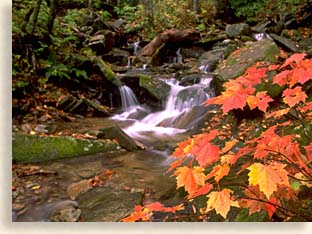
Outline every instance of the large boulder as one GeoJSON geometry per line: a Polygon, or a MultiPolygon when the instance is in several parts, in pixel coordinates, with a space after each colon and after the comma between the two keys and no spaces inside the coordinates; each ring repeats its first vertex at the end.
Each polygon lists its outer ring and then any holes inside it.
{"type": "Polygon", "coordinates": [[[76,157],[85,155],[94,154],[100,152],[116,151],[119,148],[117,144],[110,140],[100,140],[78,139],[70,137],[43,136],[14,133],[12,143],[12,150],[13,160],[20,162],[37,162],[41,161],[54,160],[64,158],[76,157]]]}
{"type": "Polygon", "coordinates": [[[222,81],[226,81],[230,79],[235,78],[243,74],[246,70],[248,68],[254,64],[258,61],[267,61],[275,63],[276,61],[276,57],[280,52],[278,47],[273,40],[266,39],[262,39],[264,40],[254,42],[243,47],[233,52],[228,58],[218,65],[214,73],[216,77],[222,81]]]}

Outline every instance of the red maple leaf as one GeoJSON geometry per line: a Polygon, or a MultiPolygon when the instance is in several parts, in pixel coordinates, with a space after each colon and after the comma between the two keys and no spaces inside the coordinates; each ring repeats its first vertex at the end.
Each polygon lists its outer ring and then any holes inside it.
{"type": "Polygon", "coordinates": [[[302,90],[302,87],[298,86],[293,89],[287,89],[283,91],[283,95],[281,95],[285,98],[283,99],[285,103],[292,107],[299,103],[300,101],[304,102],[306,100],[307,96],[302,90]]]}
{"type": "Polygon", "coordinates": [[[300,60],[301,62],[306,55],[306,53],[297,53],[295,54],[294,54],[287,59],[286,60],[282,66],[280,67],[281,69],[288,66],[289,65],[294,66],[296,62],[296,64],[298,64],[300,60]]]}
{"type": "Polygon", "coordinates": [[[266,110],[268,107],[269,106],[268,103],[273,101],[273,99],[265,93],[268,93],[265,91],[260,91],[262,92],[258,92],[255,96],[253,95],[249,96],[247,100],[247,102],[251,110],[257,107],[258,107],[258,109],[264,112],[266,112],[266,110]]]}

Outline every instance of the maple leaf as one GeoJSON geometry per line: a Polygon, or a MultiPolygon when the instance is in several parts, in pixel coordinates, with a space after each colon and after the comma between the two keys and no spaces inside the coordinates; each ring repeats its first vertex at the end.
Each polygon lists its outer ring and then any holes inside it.
{"type": "Polygon", "coordinates": [[[267,201],[269,202],[263,202],[267,200],[266,199],[263,194],[259,190],[258,186],[250,186],[250,188],[244,191],[247,198],[243,198],[239,200],[239,203],[240,207],[245,208],[249,208],[249,215],[251,215],[262,210],[266,210],[268,214],[269,217],[271,218],[273,214],[276,210],[276,205],[277,205],[281,204],[280,203],[276,198],[271,198],[267,201]],[[271,205],[274,204],[276,204],[275,205],[271,205]]]}
{"type": "Polygon", "coordinates": [[[300,109],[301,112],[306,112],[312,110],[312,102],[306,102],[308,103],[304,103],[306,104],[302,107],[300,109]]]}
{"type": "Polygon", "coordinates": [[[233,191],[229,189],[223,189],[222,191],[218,191],[212,192],[206,196],[208,197],[206,212],[208,212],[213,209],[215,209],[217,214],[220,214],[225,220],[231,206],[238,207],[239,207],[239,205],[237,201],[235,201],[231,200],[231,195],[233,191]]]}
{"type": "Polygon", "coordinates": [[[259,108],[257,109],[264,111],[262,112],[266,112],[267,107],[269,106],[268,103],[273,101],[273,99],[265,93],[268,93],[265,91],[261,91],[256,94],[256,96],[250,96],[247,98],[247,102],[251,110],[252,110],[257,107],[259,108]]]}
{"type": "Polygon", "coordinates": [[[128,222],[143,221],[150,221],[152,214],[152,212],[148,209],[144,207],[138,205],[136,206],[135,207],[134,212],[133,212],[128,216],[120,220],[122,222],[128,222]]]}
{"type": "Polygon", "coordinates": [[[174,213],[177,211],[184,209],[184,208],[183,204],[178,205],[176,206],[170,207],[166,207],[162,204],[159,202],[154,202],[156,203],[152,203],[146,206],[146,208],[150,210],[151,211],[167,212],[174,213]]]}
{"type": "Polygon", "coordinates": [[[183,158],[178,160],[177,160],[174,162],[170,164],[170,166],[166,172],[167,173],[168,173],[174,169],[181,165],[184,160],[183,158]]]}
{"type": "Polygon", "coordinates": [[[210,164],[219,160],[219,151],[220,151],[219,147],[214,145],[209,142],[203,141],[199,141],[201,142],[196,142],[196,143],[192,149],[191,152],[195,157],[201,167],[204,167],[210,164]]]}
{"type": "Polygon", "coordinates": [[[222,157],[222,161],[220,162],[225,163],[227,163],[231,165],[235,164],[236,162],[240,157],[245,155],[251,152],[253,150],[250,147],[246,146],[241,148],[240,148],[236,154],[227,154],[222,157]]]}
{"type": "Polygon", "coordinates": [[[266,114],[266,118],[278,118],[282,117],[282,116],[287,114],[290,110],[290,108],[286,108],[279,110],[271,112],[271,113],[266,114]]]}
{"type": "Polygon", "coordinates": [[[190,194],[192,194],[197,191],[197,190],[200,186],[204,186],[205,182],[205,175],[202,173],[203,169],[199,167],[190,168],[185,166],[183,167],[178,167],[174,173],[177,177],[176,176],[177,184],[177,188],[182,187],[184,187],[186,191],[190,194]]]}
{"type": "Polygon", "coordinates": [[[291,107],[295,106],[297,104],[301,101],[304,102],[307,97],[307,95],[302,91],[302,87],[298,86],[293,89],[285,89],[283,92],[282,96],[284,97],[283,101],[291,107]]]}
{"type": "Polygon", "coordinates": [[[246,168],[251,171],[248,173],[249,179],[249,184],[252,185],[259,185],[259,188],[266,196],[269,199],[272,194],[277,190],[277,185],[284,185],[289,186],[288,176],[288,172],[283,168],[286,166],[285,164],[277,163],[266,165],[264,165],[260,163],[254,163],[250,167],[246,168]]]}
{"type": "Polygon", "coordinates": [[[228,141],[226,142],[224,147],[222,148],[221,153],[224,154],[231,150],[233,147],[238,141],[239,140],[234,139],[230,141],[228,141]]]}
{"type": "Polygon", "coordinates": [[[210,173],[206,176],[206,180],[210,179],[210,178],[214,177],[215,181],[218,183],[224,176],[228,175],[228,174],[230,170],[230,168],[228,164],[221,164],[223,165],[218,165],[214,166],[214,167],[210,173]]]}
{"type": "Polygon", "coordinates": [[[303,174],[302,172],[299,172],[295,174],[295,178],[297,178],[300,182],[302,184],[308,187],[308,188],[312,188],[312,181],[310,180],[304,175],[303,174]]]}
{"type": "Polygon", "coordinates": [[[306,53],[297,53],[295,54],[294,54],[287,59],[285,60],[284,64],[280,67],[281,69],[288,66],[289,65],[294,66],[296,62],[297,65],[306,55],[306,53]]]}
{"type": "Polygon", "coordinates": [[[220,96],[210,99],[206,101],[206,105],[213,104],[217,104],[222,105],[222,109],[224,113],[226,113],[234,109],[243,109],[246,104],[247,99],[249,95],[253,93],[255,89],[251,87],[246,86],[243,82],[242,84],[238,79],[234,80],[231,80],[225,83],[224,86],[226,89],[220,96]]]}
{"type": "Polygon", "coordinates": [[[306,153],[307,158],[309,162],[312,161],[312,143],[308,144],[310,145],[304,146],[306,153]]]}
{"type": "Polygon", "coordinates": [[[188,199],[192,199],[201,195],[205,195],[206,194],[213,188],[212,184],[205,184],[204,186],[198,189],[193,193],[188,196],[188,199]]]}
{"type": "Polygon", "coordinates": [[[276,75],[273,79],[273,83],[276,84],[280,84],[278,85],[282,86],[288,83],[289,82],[288,78],[288,74],[289,75],[291,71],[289,70],[285,70],[276,75]]]}
{"type": "Polygon", "coordinates": [[[179,143],[178,142],[178,146],[172,154],[172,156],[177,157],[179,157],[187,155],[190,151],[192,147],[192,146],[194,143],[193,139],[189,138],[185,140],[179,143]]]}

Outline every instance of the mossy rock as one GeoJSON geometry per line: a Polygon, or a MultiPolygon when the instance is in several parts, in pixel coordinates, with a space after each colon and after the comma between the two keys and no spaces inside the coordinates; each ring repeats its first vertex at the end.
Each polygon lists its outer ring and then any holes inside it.
{"type": "Polygon", "coordinates": [[[276,56],[279,52],[279,49],[273,40],[264,39],[245,46],[241,48],[237,51],[234,51],[226,60],[219,64],[217,68],[214,72],[220,80],[224,82],[237,77],[244,74],[247,69],[254,64],[259,61],[266,61],[274,63],[276,62],[276,56]]]}
{"type": "Polygon", "coordinates": [[[77,139],[70,137],[43,136],[14,133],[12,143],[12,148],[13,160],[20,162],[35,162],[75,157],[86,155],[94,154],[100,152],[106,152],[113,151],[117,150],[118,146],[117,144],[109,140],[102,141],[96,140],[81,139],[77,139]]]}
{"type": "Polygon", "coordinates": [[[101,57],[96,57],[95,59],[95,63],[98,67],[102,73],[105,78],[106,79],[110,82],[117,86],[121,86],[122,84],[120,80],[115,74],[107,63],[105,63],[101,57]]]}
{"type": "Polygon", "coordinates": [[[164,100],[166,99],[168,95],[171,87],[164,82],[156,79],[154,79],[150,76],[144,75],[145,74],[140,74],[139,77],[139,86],[147,90],[149,93],[150,94],[158,100],[164,100]]]}

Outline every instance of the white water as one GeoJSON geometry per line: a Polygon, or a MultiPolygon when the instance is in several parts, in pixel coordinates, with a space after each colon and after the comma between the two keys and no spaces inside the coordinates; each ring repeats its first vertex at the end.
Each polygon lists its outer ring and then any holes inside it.
{"type": "Polygon", "coordinates": [[[139,104],[135,95],[129,87],[125,86],[121,86],[120,89],[122,101],[122,109],[125,111],[119,115],[115,115],[113,118],[120,121],[131,120],[132,124],[124,129],[125,132],[132,137],[139,140],[146,140],[159,137],[174,137],[175,134],[184,132],[189,129],[182,129],[174,128],[173,123],[182,113],[187,114],[194,107],[204,105],[202,104],[213,95],[209,91],[209,86],[212,79],[211,77],[203,77],[199,83],[191,86],[179,86],[177,79],[163,79],[163,81],[170,85],[171,89],[167,99],[165,107],[162,111],[152,113],[146,108],[139,104]],[[146,115],[144,118],[139,120],[130,117],[140,112],[146,115]]]}
{"type": "Polygon", "coordinates": [[[131,111],[132,108],[139,105],[139,102],[136,97],[131,88],[125,85],[123,85],[119,87],[119,91],[121,96],[122,110],[126,112],[131,111]]]}

